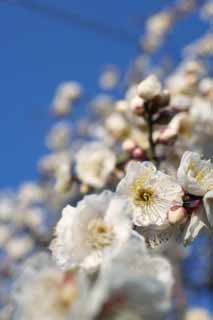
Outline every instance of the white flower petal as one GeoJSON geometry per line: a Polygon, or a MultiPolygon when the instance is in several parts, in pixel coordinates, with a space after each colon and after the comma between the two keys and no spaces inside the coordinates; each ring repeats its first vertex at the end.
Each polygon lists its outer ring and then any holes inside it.
{"type": "Polygon", "coordinates": [[[204,206],[206,213],[207,219],[209,223],[211,226],[212,228],[213,226],[213,191],[210,191],[206,193],[203,199],[204,206]]]}

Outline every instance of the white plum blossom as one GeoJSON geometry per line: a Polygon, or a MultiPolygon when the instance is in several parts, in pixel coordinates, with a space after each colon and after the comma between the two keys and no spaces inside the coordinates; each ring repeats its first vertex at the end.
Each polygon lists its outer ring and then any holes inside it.
{"type": "Polygon", "coordinates": [[[77,152],[76,157],[76,172],[81,181],[87,184],[96,188],[101,188],[104,186],[113,170],[115,168],[116,158],[114,153],[107,147],[102,144],[97,142],[95,142],[86,144],[77,152]]]}
{"type": "Polygon", "coordinates": [[[194,201],[199,204],[193,208],[185,227],[182,237],[185,244],[188,244],[197,237],[200,231],[204,228],[208,228],[208,229],[213,227],[213,215],[212,211],[213,195],[213,166],[210,160],[202,160],[200,154],[193,152],[186,151],[182,157],[180,165],[178,169],[177,175],[179,183],[181,184],[184,190],[188,194],[190,202],[190,196],[192,202],[194,201]]]}
{"type": "Polygon", "coordinates": [[[54,257],[58,264],[65,270],[67,270],[73,267],[80,266],[88,270],[96,269],[100,264],[105,253],[111,251],[119,249],[128,239],[130,237],[132,225],[132,219],[128,204],[122,199],[115,197],[111,191],[105,191],[98,195],[92,194],[94,195],[85,196],[83,200],[78,203],[76,207],[68,206],[64,208],[62,217],[56,227],[56,238],[52,241],[51,248],[54,257]]]}
{"type": "Polygon", "coordinates": [[[210,160],[202,160],[200,154],[193,152],[187,151],[183,154],[177,174],[178,180],[184,190],[190,194],[198,196],[203,196],[209,191],[213,191],[213,166],[210,160]]]}
{"type": "Polygon", "coordinates": [[[128,166],[126,175],[120,182],[117,187],[117,195],[127,198],[132,207],[134,223],[139,226],[146,227],[150,226],[160,229],[168,228],[168,221],[167,214],[170,208],[176,205],[181,206],[182,204],[182,196],[183,194],[181,186],[171,177],[157,170],[151,162],[131,162],[128,166]]]}
{"type": "Polygon", "coordinates": [[[205,210],[204,212],[203,206],[197,207],[199,208],[194,209],[188,221],[185,226],[185,227],[181,236],[181,239],[183,243],[185,246],[190,244],[199,234],[202,229],[204,228],[208,228],[208,223],[206,217],[205,210]]]}
{"type": "Polygon", "coordinates": [[[61,170],[60,169],[63,165],[71,167],[72,161],[72,156],[70,150],[63,150],[65,151],[60,151],[49,154],[41,158],[38,165],[41,172],[45,174],[58,174],[56,173],[61,170]]]}
{"type": "Polygon", "coordinates": [[[74,102],[81,97],[82,93],[82,89],[79,83],[72,81],[67,81],[69,82],[62,83],[57,89],[52,105],[52,109],[54,113],[55,114],[59,116],[64,116],[68,114],[71,110],[73,102],[74,102]]]}
{"type": "Polygon", "coordinates": [[[73,305],[76,301],[82,290],[87,291],[87,281],[83,274],[78,275],[74,272],[62,273],[52,261],[49,256],[41,252],[40,254],[36,255],[25,262],[21,269],[21,273],[16,280],[13,291],[13,296],[16,306],[13,320],[39,320],[63,320],[67,318],[73,305]]]}
{"type": "Polygon", "coordinates": [[[103,263],[99,277],[92,290],[90,295],[87,300],[81,298],[76,309],[74,308],[71,313],[74,319],[89,320],[95,319],[100,320],[108,319],[117,320],[122,319],[141,320],[139,319],[147,320],[164,319],[171,307],[171,290],[174,283],[171,266],[167,260],[160,256],[150,257],[146,251],[144,242],[142,238],[134,235],[117,255],[113,256],[106,256],[103,263]]]}

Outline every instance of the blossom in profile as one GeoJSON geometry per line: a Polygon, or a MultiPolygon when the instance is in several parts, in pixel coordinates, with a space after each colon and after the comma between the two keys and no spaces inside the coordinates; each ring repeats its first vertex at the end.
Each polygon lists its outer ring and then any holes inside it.
{"type": "Polygon", "coordinates": [[[208,228],[208,229],[213,227],[213,217],[212,213],[213,203],[213,168],[212,164],[210,160],[203,160],[198,153],[186,151],[183,155],[178,169],[177,176],[179,182],[182,186],[186,194],[185,207],[188,207],[189,216],[182,236],[184,244],[188,244],[197,237],[200,232],[203,228],[208,228]]]}
{"type": "Polygon", "coordinates": [[[127,173],[118,185],[116,191],[118,195],[127,198],[132,207],[134,223],[138,226],[146,227],[150,227],[158,229],[165,229],[168,225],[168,220],[167,213],[172,206],[181,206],[183,193],[181,186],[171,177],[157,170],[151,162],[131,162],[127,168],[127,173]]]}
{"type": "Polygon", "coordinates": [[[83,200],[78,203],[76,207],[68,206],[64,208],[62,217],[56,227],[55,239],[51,242],[51,248],[53,256],[62,269],[67,270],[73,267],[79,266],[89,270],[95,270],[100,264],[106,252],[112,252],[118,249],[127,241],[130,236],[132,228],[132,221],[131,212],[127,203],[127,202],[122,199],[115,197],[111,191],[105,191],[98,195],[91,195],[85,196],[83,200]]]}
{"type": "Polygon", "coordinates": [[[202,160],[202,159],[199,153],[187,151],[183,154],[177,174],[178,180],[181,185],[186,192],[192,195],[199,196],[203,196],[209,191],[213,191],[213,166],[210,160],[202,160]]]}
{"type": "Polygon", "coordinates": [[[110,175],[115,167],[116,159],[115,154],[107,147],[100,143],[95,142],[85,144],[77,153],[76,156],[76,172],[79,179],[84,183],[96,188],[102,188],[106,183],[110,175]]]}
{"type": "Polygon", "coordinates": [[[43,253],[41,253],[29,259],[25,262],[21,269],[21,272],[15,283],[13,291],[13,298],[15,305],[14,316],[13,320],[39,320],[64,320],[68,315],[72,306],[76,301],[81,292],[87,288],[87,282],[83,274],[76,274],[76,272],[70,272],[62,273],[52,261],[49,256],[43,253]]]}

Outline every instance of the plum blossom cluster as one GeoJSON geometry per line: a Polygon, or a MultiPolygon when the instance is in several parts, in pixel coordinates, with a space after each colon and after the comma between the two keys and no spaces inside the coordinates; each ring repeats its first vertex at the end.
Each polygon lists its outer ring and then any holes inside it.
{"type": "MultiPolygon", "coordinates": [[[[121,98],[117,100],[107,93],[99,94],[87,102],[90,114],[86,114],[75,124],[68,119],[76,103],[84,103],[84,91],[78,82],[69,81],[59,85],[51,103],[51,113],[57,120],[44,139],[48,152],[38,162],[39,181],[23,183],[16,192],[1,192],[0,197],[0,253],[3,257],[0,272],[0,318],[7,320],[68,320],[165,320],[171,310],[177,303],[176,290],[180,285],[176,262],[188,253],[184,248],[192,243],[202,231],[213,234],[213,165],[209,157],[210,143],[213,133],[213,79],[209,69],[209,58],[212,53],[212,36],[211,31],[184,49],[182,61],[166,73],[163,66],[156,67],[149,62],[151,56],[162,44],[173,25],[182,17],[198,7],[199,0],[182,1],[148,18],[143,38],[140,42],[141,52],[128,71],[126,87],[121,98]],[[15,269],[17,275],[12,288],[12,294],[4,291],[15,269]]],[[[99,85],[104,90],[112,90],[118,83],[120,74],[115,66],[107,66],[99,78],[99,85]]],[[[195,319],[207,312],[199,310],[184,310],[184,316],[175,311],[178,319],[195,319]]],[[[213,4],[209,2],[201,9],[201,16],[211,22],[213,4]]]]}
{"type": "MultiPolygon", "coordinates": [[[[63,272],[57,267],[47,254],[40,254],[27,261],[23,267],[22,275],[16,283],[13,292],[13,296],[16,306],[14,315],[14,319],[24,319],[58,320],[69,319],[83,320],[102,319],[122,319],[127,317],[131,319],[164,319],[167,314],[170,307],[170,301],[171,291],[173,284],[173,279],[171,267],[168,261],[164,258],[160,256],[150,256],[147,251],[142,237],[133,234],[130,241],[123,246],[119,252],[113,254],[113,255],[105,253],[99,273],[89,275],[76,267],[63,272]],[[151,270],[153,266],[155,270],[151,270]]],[[[99,235],[99,246],[104,243],[106,247],[106,241],[102,236],[102,243],[99,235]]],[[[82,252],[86,249],[82,247],[82,252]]]]}

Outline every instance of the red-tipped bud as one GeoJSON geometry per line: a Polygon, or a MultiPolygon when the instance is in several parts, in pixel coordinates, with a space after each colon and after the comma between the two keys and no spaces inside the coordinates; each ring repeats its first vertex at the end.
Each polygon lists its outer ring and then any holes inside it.
{"type": "Polygon", "coordinates": [[[168,212],[168,221],[172,224],[176,224],[183,223],[185,220],[187,216],[187,212],[185,208],[181,206],[173,206],[168,212]]]}

